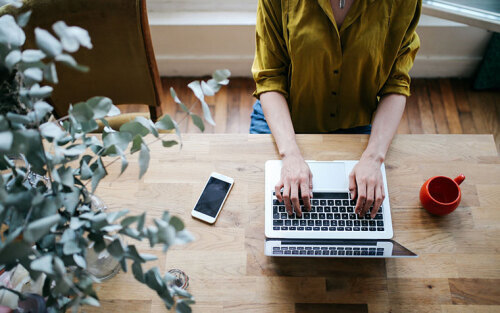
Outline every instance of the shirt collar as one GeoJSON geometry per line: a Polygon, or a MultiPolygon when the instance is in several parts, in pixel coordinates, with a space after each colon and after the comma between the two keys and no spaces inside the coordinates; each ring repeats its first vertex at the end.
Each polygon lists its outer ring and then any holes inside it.
{"type": "Polygon", "coordinates": [[[346,17],[342,24],[341,29],[337,29],[337,24],[334,18],[332,8],[329,0],[318,0],[319,5],[330,20],[339,33],[344,29],[345,29],[353,23],[370,4],[377,0],[356,0],[352,5],[346,17]]]}

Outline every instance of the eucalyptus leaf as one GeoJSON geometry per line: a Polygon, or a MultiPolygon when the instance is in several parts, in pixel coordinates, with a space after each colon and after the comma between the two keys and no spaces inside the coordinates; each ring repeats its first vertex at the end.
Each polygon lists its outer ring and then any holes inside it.
{"type": "Polygon", "coordinates": [[[175,102],[181,107],[184,112],[188,113],[190,112],[188,108],[185,105],[178,97],[173,87],[171,87],[170,90],[171,95],[175,102]]]}
{"type": "Polygon", "coordinates": [[[43,29],[37,27],[35,30],[36,45],[49,57],[54,57],[59,56],[62,52],[62,46],[60,42],[51,34],[47,31],[43,29]]]}
{"type": "Polygon", "coordinates": [[[38,119],[41,120],[49,113],[53,111],[53,107],[51,105],[44,101],[37,101],[34,105],[34,109],[38,119]]]}
{"type": "Polygon", "coordinates": [[[141,136],[140,135],[136,135],[133,140],[132,146],[130,152],[132,154],[138,151],[140,151],[141,147],[143,143],[143,140],[141,136]]]}
{"type": "Polygon", "coordinates": [[[150,158],[149,148],[144,144],[141,144],[141,148],[139,156],[139,165],[140,169],[139,178],[143,178],[142,177],[146,172],[148,168],[149,164],[150,158]]]}
{"type": "Polygon", "coordinates": [[[54,89],[50,86],[45,86],[41,87],[37,84],[34,84],[30,89],[28,93],[29,96],[35,98],[45,98],[50,96],[53,90],[54,89]]]}
{"type": "Polygon", "coordinates": [[[214,126],[215,126],[215,122],[214,122],[208,105],[205,101],[204,96],[204,94],[202,90],[201,85],[199,81],[194,81],[187,85],[188,86],[199,100],[202,106],[202,108],[204,115],[205,120],[210,124],[214,126]]]}
{"type": "Polygon", "coordinates": [[[23,234],[23,238],[26,242],[30,243],[34,243],[40,239],[43,236],[48,233],[51,227],[57,224],[60,220],[60,214],[55,214],[50,216],[42,218],[28,224],[23,234]]]}
{"type": "Polygon", "coordinates": [[[112,145],[117,145],[120,149],[120,150],[124,151],[128,148],[129,143],[132,139],[132,135],[130,133],[126,132],[112,132],[112,133],[105,134],[107,135],[103,138],[103,141],[104,147],[108,147],[112,145]]]}
{"type": "Polygon", "coordinates": [[[56,67],[54,63],[52,62],[50,62],[44,69],[44,79],[54,84],[57,84],[59,80],[58,81],[58,77],[56,67]]]}
{"type": "Polygon", "coordinates": [[[212,89],[206,82],[202,81],[201,82],[201,88],[204,94],[208,96],[214,96],[215,94],[215,90],[212,89]]]}
{"type": "Polygon", "coordinates": [[[92,297],[88,296],[81,300],[81,302],[82,304],[94,306],[99,308],[100,304],[97,299],[96,299],[92,297]]]}
{"type": "Polygon", "coordinates": [[[78,266],[85,269],[87,268],[87,264],[85,258],[78,254],[73,254],[73,259],[78,266]]]}
{"type": "Polygon", "coordinates": [[[23,74],[24,74],[25,78],[35,82],[41,82],[43,78],[43,72],[41,69],[37,68],[29,68],[25,70],[23,74]]]}
{"type": "Polygon", "coordinates": [[[21,61],[21,52],[18,50],[12,50],[5,58],[5,64],[9,70],[12,70],[15,65],[21,61]]]}
{"type": "Polygon", "coordinates": [[[11,148],[13,140],[13,134],[9,131],[2,131],[4,132],[0,132],[0,152],[8,152],[11,148]]]}
{"type": "Polygon", "coordinates": [[[54,259],[52,255],[48,254],[32,261],[29,267],[33,270],[43,272],[50,275],[50,274],[54,274],[53,259],[54,259]]]}
{"type": "Polygon", "coordinates": [[[111,255],[117,259],[121,259],[123,256],[125,252],[123,245],[121,242],[121,240],[117,238],[118,239],[113,240],[112,243],[107,246],[107,250],[111,255]]]}
{"type": "Polygon", "coordinates": [[[182,220],[175,216],[172,216],[170,219],[169,224],[173,226],[174,227],[176,231],[180,231],[184,229],[184,222],[183,224],[182,220]]]}
{"type": "Polygon", "coordinates": [[[223,69],[221,70],[215,70],[212,76],[217,82],[217,83],[222,85],[226,85],[229,83],[229,79],[228,78],[230,77],[231,73],[228,69],[223,69]]]}
{"type": "Polygon", "coordinates": [[[142,283],[145,283],[144,276],[141,263],[137,262],[133,262],[132,267],[132,272],[136,280],[137,280],[142,283]]]}
{"type": "Polygon", "coordinates": [[[44,138],[57,140],[63,138],[66,134],[61,128],[54,123],[52,122],[46,122],[40,126],[40,130],[42,135],[44,138]]]}
{"type": "Polygon", "coordinates": [[[64,243],[63,248],[63,253],[66,255],[70,255],[82,252],[78,245],[76,241],[68,241],[64,243]]]}
{"type": "Polygon", "coordinates": [[[98,119],[104,118],[104,117],[108,116],[109,113],[113,106],[112,100],[106,97],[93,97],[86,101],[86,104],[90,107],[93,112],[93,118],[98,119]]]}
{"type": "Polygon", "coordinates": [[[78,64],[74,58],[71,55],[67,54],[61,53],[54,58],[56,61],[61,63],[71,68],[72,68],[81,72],[88,72],[89,68],[86,66],[78,64]]]}
{"type": "Polygon", "coordinates": [[[72,53],[78,50],[80,45],[90,49],[93,47],[91,41],[88,31],[80,27],[76,26],[72,26],[68,27],[64,21],[59,21],[54,23],[52,27],[54,31],[59,37],[61,40],[62,45],[65,50],[72,53]]]}
{"type": "Polygon", "coordinates": [[[202,120],[199,116],[195,114],[191,114],[191,117],[194,124],[199,128],[201,132],[204,132],[205,128],[204,124],[202,120]]]}
{"type": "Polygon", "coordinates": [[[18,26],[13,16],[7,14],[0,17],[0,45],[3,45],[10,49],[10,48],[15,47],[15,48],[20,47],[25,43],[26,38],[24,32],[21,27],[18,26]]]}
{"type": "Polygon", "coordinates": [[[20,259],[24,258],[32,253],[32,245],[27,243],[23,241],[15,241],[8,244],[6,244],[0,248],[0,264],[14,264],[20,259]]]}
{"type": "Polygon", "coordinates": [[[171,117],[167,114],[165,114],[162,118],[155,123],[155,126],[159,129],[166,130],[170,130],[175,129],[175,124],[171,117]]]}
{"type": "Polygon", "coordinates": [[[32,13],[32,11],[28,11],[21,14],[16,17],[17,24],[21,27],[25,27],[28,23],[32,13]]]}
{"type": "Polygon", "coordinates": [[[100,157],[94,164],[96,164],[96,168],[93,170],[92,183],[92,187],[91,192],[93,193],[97,187],[97,186],[101,179],[107,175],[107,173],[102,163],[102,161],[100,157]]]}
{"type": "Polygon", "coordinates": [[[34,49],[27,49],[22,52],[22,61],[26,63],[31,63],[38,62],[45,58],[46,56],[47,55],[40,50],[34,49]]]}
{"type": "Polygon", "coordinates": [[[166,141],[162,140],[162,146],[165,147],[171,147],[178,144],[178,142],[174,140],[170,140],[166,141]]]}
{"type": "Polygon", "coordinates": [[[149,129],[140,123],[136,121],[130,121],[126,123],[125,123],[121,126],[119,130],[121,133],[125,132],[130,133],[132,137],[139,135],[143,137],[149,134],[149,129]]]}
{"type": "Polygon", "coordinates": [[[190,313],[192,312],[191,308],[190,308],[188,303],[183,301],[184,300],[178,300],[176,304],[176,312],[179,313],[190,313]]]}

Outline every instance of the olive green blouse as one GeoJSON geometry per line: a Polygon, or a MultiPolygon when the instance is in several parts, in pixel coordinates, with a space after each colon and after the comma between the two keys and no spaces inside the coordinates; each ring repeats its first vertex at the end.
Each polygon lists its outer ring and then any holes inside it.
{"type": "Polygon", "coordinates": [[[370,124],[380,96],[393,93],[409,96],[410,77],[409,72],[420,44],[419,38],[415,31],[421,11],[421,0],[355,0],[340,28],[337,27],[329,0],[259,0],[256,30],[256,51],[252,71],[256,86],[255,95],[258,99],[263,92],[276,91],[282,93],[287,100],[296,133],[308,133],[329,132],[341,128],[347,128],[370,124]]]}

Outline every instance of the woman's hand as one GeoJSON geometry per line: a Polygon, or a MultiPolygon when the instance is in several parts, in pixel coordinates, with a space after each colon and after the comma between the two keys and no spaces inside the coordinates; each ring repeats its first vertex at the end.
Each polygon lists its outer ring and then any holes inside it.
{"type": "Polygon", "coordinates": [[[371,212],[371,217],[374,218],[385,197],[383,178],[381,171],[381,161],[367,157],[362,156],[359,162],[355,166],[349,176],[349,189],[353,200],[357,197],[355,212],[361,216],[365,215],[373,204],[373,209],[371,212]]]}
{"type": "Polygon", "coordinates": [[[281,177],[275,188],[275,194],[279,201],[284,201],[286,209],[289,215],[293,214],[294,209],[298,217],[302,216],[299,198],[299,190],[304,204],[304,208],[308,211],[310,211],[310,200],[312,197],[312,174],[308,165],[300,154],[300,152],[289,156],[283,157],[282,162],[281,177]],[[283,188],[283,192],[281,195],[281,188],[283,188]]]}

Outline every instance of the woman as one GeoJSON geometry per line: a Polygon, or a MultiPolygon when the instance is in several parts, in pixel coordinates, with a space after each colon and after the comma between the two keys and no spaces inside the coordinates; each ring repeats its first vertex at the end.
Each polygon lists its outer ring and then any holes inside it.
{"type": "Polygon", "coordinates": [[[353,199],[357,198],[355,212],[364,215],[372,205],[377,209],[385,198],[381,166],[404,111],[406,99],[410,94],[410,78],[408,74],[420,44],[415,31],[421,11],[421,0],[259,0],[256,33],[256,52],[252,71],[256,85],[255,97],[260,101],[255,102],[250,133],[273,133],[282,161],[281,179],[275,187],[279,200],[284,201],[288,213],[292,214],[293,208],[300,217],[299,191],[304,201],[306,210],[310,209],[310,199],[312,195],[312,174],[295,141],[295,133],[371,133],[367,147],[349,177],[349,188],[353,199]]]}

